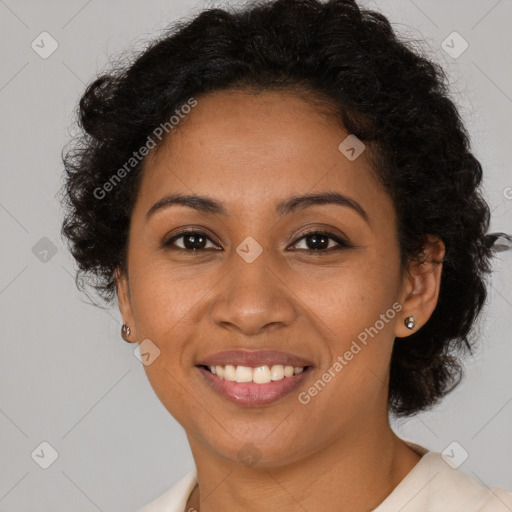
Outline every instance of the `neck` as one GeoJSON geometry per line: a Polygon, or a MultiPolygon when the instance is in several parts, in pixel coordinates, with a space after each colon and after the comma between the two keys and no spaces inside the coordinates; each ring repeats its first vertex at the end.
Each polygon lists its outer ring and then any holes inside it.
{"type": "Polygon", "coordinates": [[[373,510],[383,501],[419,461],[420,457],[395,435],[387,422],[387,428],[376,433],[369,427],[349,436],[343,436],[314,453],[285,466],[268,465],[261,467],[257,464],[250,469],[240,463],[229,461],[211,453],[194,438],[188,437],[196,464],[199,484],[189,498],[186,509],[201,512],[212,512],[220,510],[243,510],[249,512],[265,510],[283,510],[292,511],[317,510],[319,502],[323,512],[338,512],[342,511],[359,512],[373,510]]]}

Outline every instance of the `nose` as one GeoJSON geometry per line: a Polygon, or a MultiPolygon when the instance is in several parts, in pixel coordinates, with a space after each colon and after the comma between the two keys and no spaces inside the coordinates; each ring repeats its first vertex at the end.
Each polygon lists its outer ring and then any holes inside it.
{"type": "Polygon", "coordinates": [[[297,314],[293,302],[293,294],[288,286],[270,267],[266,258],[263,253],[253,262],[247,263],[235,253],[233,257],[232,268],[226,277],[220,282],[210,310],[211,318],[214,323],[225,329],[233,330],[248,336],[258,335],[269,330],[291,325],[295,319],[297,314]]]}

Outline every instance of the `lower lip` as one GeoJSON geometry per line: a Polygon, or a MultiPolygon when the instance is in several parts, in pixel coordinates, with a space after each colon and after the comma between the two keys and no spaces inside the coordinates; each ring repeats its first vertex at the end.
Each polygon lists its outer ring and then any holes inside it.
{"type": "Polygon", "coordinates": [[[309,374],[313,367],[308,367],[302,372],[291,377],[284,377],[283,379],[263,384],[259,384],[251,382],[247,383],[241,383],[234,381],[230,381],[220,378],[203,367],[196,367],[203,376],[208,384],[218,393],[228,400],[239,405],[253,407],[272,403],[291,393],[309,374]]]}

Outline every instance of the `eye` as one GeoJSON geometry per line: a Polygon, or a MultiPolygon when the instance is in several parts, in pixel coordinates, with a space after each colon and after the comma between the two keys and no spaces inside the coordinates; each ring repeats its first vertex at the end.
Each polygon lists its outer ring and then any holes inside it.
{"type": "MultiPolygon", "coordinates": [[[[305,250],[311,252],[330,252],[343,249],[350,248],[352,247],[352,245],[331,232],[315,230],[317,231],[311,231],[305,234],[294,243],[292,247],[296,247],[298,243],[303,243],[303,247],[298,250],[305,250]],[[334,241],[334,245],[330,243],[334,241]]],[[[296,248],[291,250],[297,250],[296,248]]]]}
{"type": "MultiPolygon", "coordinates": [[[[298,250],[313,253],[324,253],[353,247],[352,245],[331,232],[315,230],[306,233],[295,242],[291,247],[293,247],[292,251],[298,250]],[[296,247],[302,242],[303,247],[296,247]]],[[[198,252],[207,249],[221,250],[206,233],[196,230],[188,230],[175,235],[162,244],[165,247],[169,247],[174,249],[185,250],[189,252],[198,252]]]]}
{"type": "Polygon", "coordinates": [[[204,232],[191,230],[179,233],[163,243],[164,247],[176,248],[193,252],[213,248],[219,251],[218,247],[212,241],[204,232]],[[207,245],[209,241],[214,246],[208,247],[207,245]],[[179,239],[182,241],[181,245],[176,243],[179,239]]]}

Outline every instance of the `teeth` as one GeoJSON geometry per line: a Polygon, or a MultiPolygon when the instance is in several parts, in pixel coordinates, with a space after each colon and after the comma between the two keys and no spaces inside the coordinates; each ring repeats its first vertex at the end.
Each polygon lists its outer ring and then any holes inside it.
{"type": "Polygon", "coordinates": [[[267,365],[259,367],[253,369],[251,373],[252,373],[252,378],[253,382],[261,384],[267,383],[271,382],[271,371],[267,365]]]}
{"type": "Polygon", "coordinates": [[[286,377],[290,377],[294,375],[294,367],[290,366],[285,366],[284,369],[284,376],[286,377]]]}
{"type": "Polygon", "coordinates": [[[280,380],[284,378],[284,366],[282,365],[273,365],[271,369],[271,378],[273,381],[280,380]]]}
{"type": "Polygon", "coordinates": [[[236,369],[234,366],[230,365],[226,365],[224,368],[224,374],[223,378],[226,380],[231,381],[236,381],[235,377],[236,369]]]}
{"type": "Polygon", "coordinates": [[[236,367],[235,376],[235,380],[238,382],[251,382],[253,379],[253,370],[249,367],[242,366],[238,366],[236,367]]]}
{"type": "Polygon", "coordinates": [[[304,367],[298,367],[279,365],[274,365],[270,367],[266,365],[254,368],[240,365],[236,366],[232,365],[220,366],[209,366],[210,372],[220,378],[230,381],[234,381],[242,383],[252,382],[260,384],[264,384],[273,381],[281,380],[286,377],[291,377],[304,371],[304,367]]]}

